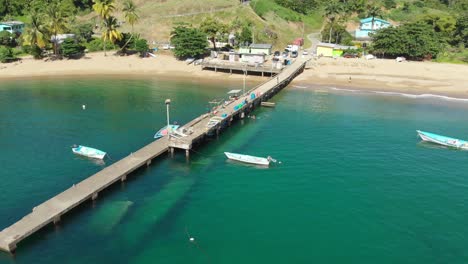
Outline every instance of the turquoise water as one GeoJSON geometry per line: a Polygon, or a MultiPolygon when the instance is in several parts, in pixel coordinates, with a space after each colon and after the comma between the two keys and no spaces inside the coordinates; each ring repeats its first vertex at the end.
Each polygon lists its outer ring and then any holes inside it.
{"type": "MultiPolygon", "coordinates": [[[[255,111],[256,120],[247,119],[236,123],[218,138],[193,152],[188,163],[182,152],[171,158],[162,157],[150,166],[133,174],[125,184],[117,184],[101,194],[96,202],[89,202],[64,216],[59,227],[49,226],[21,243],[14,258],[0,253],[0,263],[323,263],[468,263],[468,228],[466,224],[468,217],[468,153],[420,143],[414,130],[419,129],[468,140],[468,103],[333,91],[326,92],[288,87],[273,99],[278,103],[275,109],[263,108],[255,111]],[[282,162],[267,169],[225,161],[223,150],[262,156],[270,155],[282,162]]],[[[183,123],[206,111],[208,101],[238,87],[239,83],[209,84],[151,80],[88,79],[84,80],[41,80],[0,83],[0,161],[1,167],[0,230],[29,212],[32,207],[150,142],[155,131],[166,124],[164,99],[172,98],[171,119],[183,123]],[[73,155],[69,147],[76,142],[107,151],[112,159],[101,165],[73,155]]]]}

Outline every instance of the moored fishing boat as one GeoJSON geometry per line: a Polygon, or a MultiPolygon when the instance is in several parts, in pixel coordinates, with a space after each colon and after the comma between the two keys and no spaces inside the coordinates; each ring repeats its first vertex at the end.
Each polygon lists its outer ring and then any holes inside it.
{"type": "Polygon", "coordinates": [[[468,150],[468,141],[458,139],[444,136],[428,132],[417,130],[417,132],[420,138],[424,141],[430,142],[441,145],[455,148],[464,150],[468,150]]]}
{"type": "MultiPolygon", "coordinates": [[[[155,139],[158,139],[162,137],[167,135],[168,133],[168,126],[165,126],[159,130],[154,136],[155,139]]],[[[174,131],[180,127],[179,125],[169,125],[170,129],[170,131],[174,131]]]]}
{"type": "Polygon", "coordinates": [[[247,155],[240,154],[234,153],[224,152],[224,153],[228,158],[229,159],[246,163],[259,165],[268,166],[272,160],[271,157],[264,158],[262,157],[258,157],[247,155]]]}
{"type": "Polygon", "coordinates": [[[74,145],[72,148],[73,153],[91,158],[99,159],[103,159],[106,155],[106,152],[93,148],[79,145],[74,145]]]}

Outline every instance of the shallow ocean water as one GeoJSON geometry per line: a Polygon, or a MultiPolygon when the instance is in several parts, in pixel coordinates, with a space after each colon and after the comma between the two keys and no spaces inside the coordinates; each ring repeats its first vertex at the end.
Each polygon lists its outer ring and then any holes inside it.
{"type": "MultiPolygon", "coordinates": [[[[416,128],[468,140],[468,103],[430,98],[418,98],[339,91],[318,92],[313,89],[297,89],[289,87],[273,98],[277,107],[255,109],[256,120],[246,119],[235,123],[220,136],[192,152],[188,163],[182,151],[173,158],[161,157],[150,166],[131,175],[125,184],[117,184],[101,194],[96,202],[88,202],[64,216],[59,227],[49,226],[18,245],[16,257],[0,254],[0,263],[279,263],[467,263],[468,228],[465,223],[468,218],[468,153],[423,143],[416,137],[416,128]],[[263,156],[270,155],[282,162],[267,169],[226,161],[223,151],[263,156]]],[[[36,205],[150,142],[153,134],[166,123],[164,99],[171,98],[171,119],[183,124],[205,111],[210,100],[224,96],[228,90],[238,88],[242,83],[207,84],[198,82],[125,79],[99,79],[9,81],[0,85],[0,160],[1,167],[0,230],[26,214],[36,205]],[[111,158],[103,165],[73,155],[69,147],[75,143],[92,146],[107,151],[111,158]]]]}

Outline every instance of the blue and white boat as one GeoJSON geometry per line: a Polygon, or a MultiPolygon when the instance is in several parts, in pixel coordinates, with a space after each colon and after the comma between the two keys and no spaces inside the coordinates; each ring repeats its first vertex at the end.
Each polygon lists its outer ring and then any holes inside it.
{"type": "Polygon", "coordinates": [[[417,130],[417,132],[420,138],[424,141],[430,142],[441,145],[445,146],[464,150],[468,150],[468,141],[448,137],[432,133],[417,130]]]}
{"type": "Polygon", "coordinates": [[[260,165],[265,166],[269,166],[271,160],[272,161],[273,161],[271,157],[264,158],[262,157],[257,157],[248,155],[233,153],[228,152],[224,152],[224,153],[228,158],[229,159],[246,163],[260,165]]]}
{"type": "MultiPolygon", "coordinates": [[[[168,126],[166,126],[162,128],[154,135],[155,140],[156,139],[158,139],[164,136],[168,135],[168,126]]],[[[181,126],[177,125],[169,125],[170,129],[171,133],[172,132],[179,128],[181,126]]]]}
{"type": "Polygon", "coordinates": [[[79,145],[75,146],[72,147],[72,149],[73,153],[91,158],[99,159],[103,159],[106,155],[106,152],[93,148],[79,145]]]}

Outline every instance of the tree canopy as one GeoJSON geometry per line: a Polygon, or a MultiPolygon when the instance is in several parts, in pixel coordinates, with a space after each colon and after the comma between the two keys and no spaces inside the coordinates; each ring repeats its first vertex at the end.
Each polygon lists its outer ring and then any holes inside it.
{"type": "Polygon", "coordinates": [[[418,60],[426,58],[431,58],[436,57],[443,47],[443,44],[431,27],[432,26],[419,22],[415,23],[410,23],[397,27],[392,27],[379,30],[372,36],[373,41],[372,45],[372,49],[376,52],[394,57],[399,56],[404,56],[409,58],[418,60]]]}
{"type": "Polygon", "coordinates": [[[197,57],[206,53],[208,44],[206,34],[199,29],[185,26],[184,24],[179,26],[175,27],[171,34],[171,43],[175,46],[174,53],[178,58],[197,57]]]}

